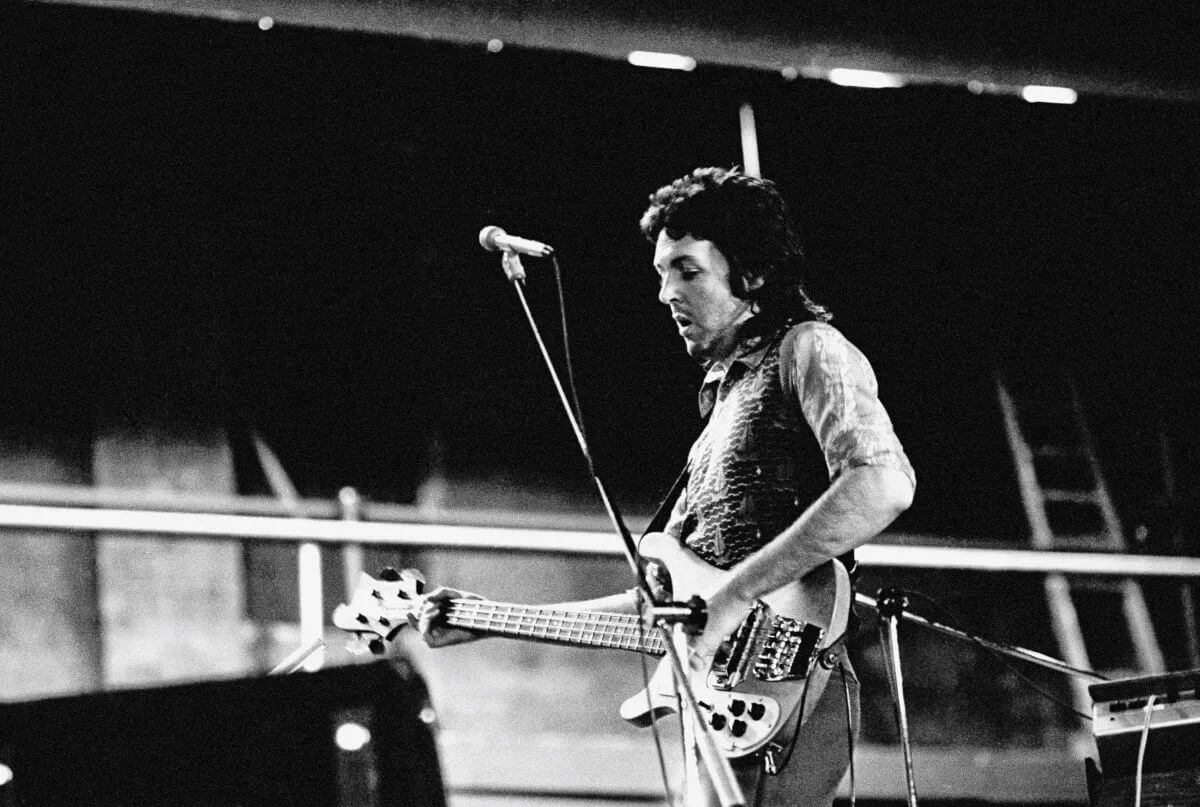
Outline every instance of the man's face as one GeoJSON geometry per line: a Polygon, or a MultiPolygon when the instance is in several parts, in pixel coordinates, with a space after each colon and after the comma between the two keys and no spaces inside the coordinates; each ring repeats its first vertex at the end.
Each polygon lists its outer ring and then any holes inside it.
{"type": "Polygon", "coordinates": [[[752,314],[749,302],[734,295],[730,286],[730,266],[728,260],[711,241],[697,240],[688,233],[678,240],[671,239],[664,230],[657,239],[653,264],[660,277],[659,300],[669,308],[690,356],[704,363],[727,358],[737,346],[739,328],[752,314]]]}

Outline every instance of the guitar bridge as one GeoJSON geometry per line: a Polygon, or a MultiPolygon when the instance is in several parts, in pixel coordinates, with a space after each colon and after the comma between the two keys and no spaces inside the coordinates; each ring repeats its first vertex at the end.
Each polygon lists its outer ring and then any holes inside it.
{"type": "Polygon", "coordinates": [[[757,680],[775,682],[803,678],[807,676],[817,661],[824,630],[817,626],[795,619],[775,615],[762,600],[756,602],[749,616],[718,650],[708,676],[708,685],[715,690],[730,690],[750,676],[757,680]]]}
{"type": "Polygon", "coordinates": [[[825,632],[817,626],[794,619],[777,617],[774,622],[771,638],[764,643],[754,668],[755,675],[760,681],[781,681],[806,677],[818,660],[820,644],[825,632]]]}

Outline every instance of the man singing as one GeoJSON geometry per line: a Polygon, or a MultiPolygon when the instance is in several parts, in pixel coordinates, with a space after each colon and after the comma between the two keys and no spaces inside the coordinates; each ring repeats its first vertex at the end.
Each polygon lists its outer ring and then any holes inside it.
{"type": "MultiPolygon", "coordinates": [[[[715,587],[702,593],[709,613],[705,629],[692,640],[689,654],[694,669],[707,670],[721,644],[746,619],[755,601],[835,559],[853,569],[853,549],[875,537],[911,504],[916,478],[879,397],[875,376],[865,356],[829,323],[831,313],[808,297],[803,284],[803,253],[784,201],[774,183],[733,170],[702,167],[654,192],[639,225],[654,247],[653,266],[659,277],[659,301],[667,307],[687,350],[706,370],[698,401],[707,423],[688,454],[688,476],[662,532],[726,574],[715,587]]],[[[858,683],[843,652],[833,675],[801,729],[782,769],[768,774],[761,751],[732,761],[749,805],[829,805],[847,768],[858,721],[858,683]]],[[[444,626],[441,617],[445,601],[465,594],[440,588],[428,596],[415,623],[431,647],[477,639],[473,633],[444,626]]],[[[637,593],[632,591],[562,607],[607,612],[638,613],[637,593]]]]}

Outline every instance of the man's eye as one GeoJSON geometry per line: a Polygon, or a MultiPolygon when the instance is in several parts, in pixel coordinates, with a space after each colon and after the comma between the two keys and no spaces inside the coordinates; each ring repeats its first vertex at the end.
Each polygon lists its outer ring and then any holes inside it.
{"type": "Polygon", "coordinates": [[[689,280],[695,277],[699,274],[699,270],[683,270],[680,272],[680,276],[682,279],[689,280]]]}

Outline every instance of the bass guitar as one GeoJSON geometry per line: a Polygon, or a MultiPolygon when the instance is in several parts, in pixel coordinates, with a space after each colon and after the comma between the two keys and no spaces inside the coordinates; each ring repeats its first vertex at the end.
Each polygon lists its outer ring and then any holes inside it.
{"type": "MultiPolygon", "coordinates": [[[[832,560],[800,579],[786,585],[759,600],[738,629],[724,641],[708,670],[690,674],[698,703],[721,751],[731,759],[763,749],[790,721],[796,730],[819,700],[830,672],[819,660],[824,649],[843,635],[848,619],[852,589],[843,564],[832,560]],[[788,720],[802,704],[805,710],[799,721],[788,720]]],[[[567,645],[627,650],[663,656],[669,635],[646,627],[641,616],[584,611],[465,598],[449,600],[444,611],[446,624],[484,634],[567,645]]],[[[364,573],[349,603],[336,607],[332,621],[375,653],[383,653],[419,609],[425,580],[416,570],[388,571],[379,580],[364,573]]],[[[643,554],[665,567],[672,597],[681,600],[715,587],[725,574],[664,534],[651,532],[643,540],[643,554]]],[[[647,688],[626,700],[619,709],[622,717],[637,726],[647,726],[661,716],[679,711],[671,665],[665,660],[659,664],[647,688]]],[[[786,737],[775,741],[786,745],[786,737]]]]}

